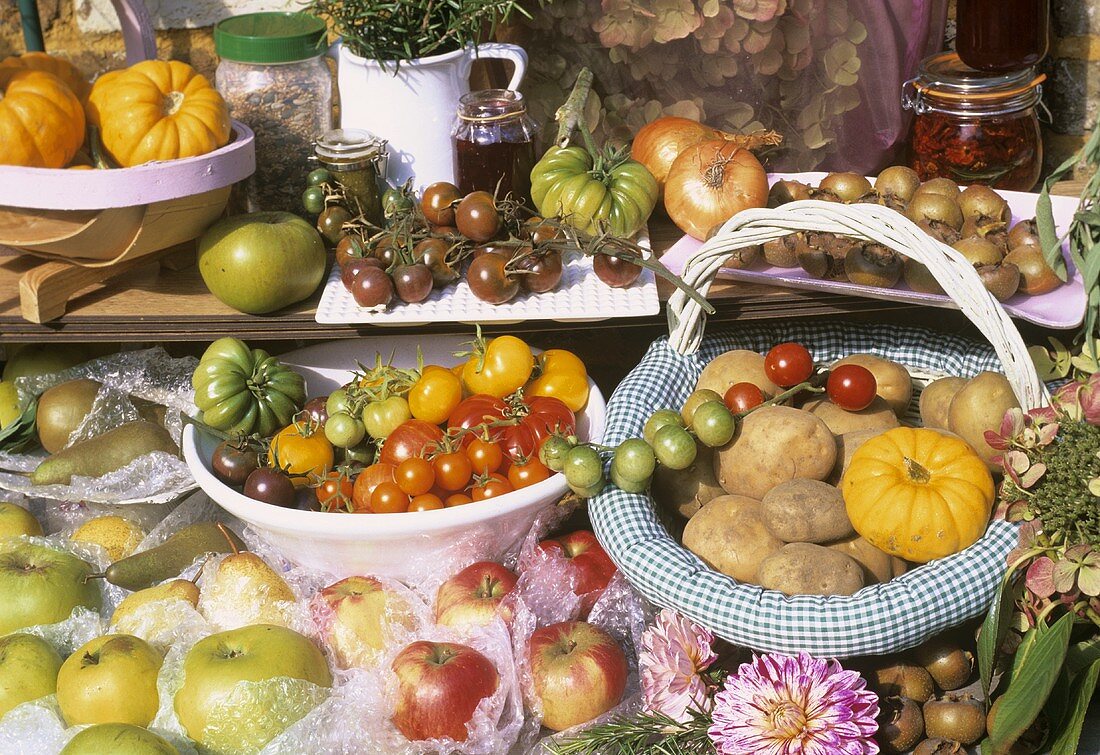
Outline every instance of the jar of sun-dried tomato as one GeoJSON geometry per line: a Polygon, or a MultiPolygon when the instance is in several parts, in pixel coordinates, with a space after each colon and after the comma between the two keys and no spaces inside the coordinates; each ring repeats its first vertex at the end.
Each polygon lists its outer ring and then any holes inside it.
{"type": "Polygon", "coordinates": [[[968,68],[953,52],[943,52],[923,60],[918,75],[903,86],[903,107],[915,111],[909,142],[909,164],[923,180],[943,176],[965,185],[979,183],[1002,189],[1028,191],[1036,184],[1042,168],[1042,147],[1037,109],[1045,76],[1030,68],[1008,73],[989,73],[968,68]]]}

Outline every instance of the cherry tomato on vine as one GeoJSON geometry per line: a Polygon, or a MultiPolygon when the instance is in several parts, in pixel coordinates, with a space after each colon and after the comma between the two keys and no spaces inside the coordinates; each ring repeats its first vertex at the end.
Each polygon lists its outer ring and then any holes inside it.
{"type": "Polygon", "coordinates": [[[272,440],[270,448],[270,465],[286,473],[297,487],[301,487],[313,480],[324,476],[334,464],[334,447],[318,427],[292,424],[279,431],[272,440]]]}
{"type": "Polygon", "coordinates": [[[486,440],[480,437],[474,437],[466,447],[466,454],[470,460],[475,474],[485,474],[495,472],[500,468],[504,460],[504,454],[499,444],[491,440],[486,440]]]}
{"type": "Polygon", "coordinates": [[[758,386],[749,382],[740,382],[732,385],[724,394],[723,401],[730,410],[735,413],[745,412],[765,402],[765,396],[758,386]]]}
{"type": "Polygon", "coordinates": [[[492,194],[484,191],[476,191],[468,194],[461,200],[455,209],[455,224],[461,234],[474,241],[480,243],[488,241],[497,235],[501,225],[501,219],[492,194]]]}
{"type": "Polygon", "coordinates": [[[422,457],[410,457],[397,465],[394,474],[397,485],[408,495],[414,497],[428,493],[435,483],[435,473],[431,463],[422,457]]]}
{"type": "Polygon", "coordinates": [[[315,488],[315,496],[321,510],[342,512],[353,510],[353,481],[344,473],[340,471],[332,471],[315,488]]]}
{"type": "Polygon", "coordinates": [[[410,503],[410,497],[394,482],[383,482],[377,486],[371,496],[371,510],[375,513],[399,513],[407,511],[410,503]]]}
{"type": "Polygon", "coordinates": [[[408,511],[425,511],[436,510],[444,508],[444,502],[439,496],[432,493],[426,493],[413,497],[409,505],[408,511]]]}
{"type": "Polygon", "coordinates": [[[480,300],[493,304],[503,304],[515,298],[520,288],[518,275],[512,273],[508,268],[509,260],[507,256],[496,253],[486,253],[474,259],[467,268],[466,279],[472,294],[480,300]]]}
{"type": "Polygon", "coordinates": [[[461,380],[449,369],[433,365],[424,367],[420,379],[412,386],[407,397],[408,404],[413,417],[438,425],[446,421],[462,399],[463,391],[461,380]]]}
{"type": "Polygon", "coordinates": [[[459,492],[448,495],[444,501],[445,506],[449,508],[471,503],[473,500],[470,496],[464,493],[459,492]]]}
{"type": "Polygon", "coordinates": [[[354,513],[372,513],[371,500],[375,489],[384,482],[394,482],[394,472],[395,468],[392,464],[384,463],[376,463],[365,468],[356,476],[353,486],[352,501],[354,513]]]}
{"type": "Polygon", "coordinates": [[[764,366],[767,377],[778,386],[788,388],[805,381],[812,375],[814,366],[812,357],[806,348],[800,344],[792,342],[786,342],[775,346],[766,354],[764,366]]]}
{"type": "Polygon", "coordinates": [[[511,482],[498,474],[492,474],[486,479],[475,484],[472,489],[471,494],[472,501],[480,501],[498,497],[514,491],[515,488],[511,482]]]}
{"type": "Polygon", "coordinates": [[[836,367],[831,371],[826,384],[826,391],[830,400],[839,407],[848,411],[859,411],[870,405],[876,396],[877,382],[873,374],[867,368],[854,364],[847,364],[836,367]]]}
{"type": "Polygon", "coordinates": [[[362,418],[366,431],[373,439],[385,439],[402,424],[412,418],[409,404],[405,399],[399,396],[391,396],[383,400],[370,402],[362,411],[362,418]]]}
{"type": "Polygon", "coordinates": [[[493,430],[492,439],[498,442],[506,455],[530,457],[538,452],[544,440],[556,432],[566,435],[574,434],[576,427],[575,414],[560,400],[552,397],[536,396],[508,402],[486,395],[475,395],[463,401],[452,414],[448,422],[450,428],[470,428],[496,420],[515,420],[515,424],[505,424],[493,430]]]}
{"type": "Polygon", "coordinates": [[[516,490],[530,486],[549,478],[551,472],[537,457],[521,463],[518,461],[510,466],[507,473],[508,480],[516,490]]]}
{"type": "Polygon", "coordinates": [[[426,187],[421,198],[421,210],[427,222],[434,226],[453,226],[455,221],[455,210],[453,205],[460,197],[459,189],[453,184],[448,182],[437,182],[426,187]]]}
{"type": "Polygon", "coordinates": [[[485,394],[499,398],[507,396],[514,392],[528,381],[534,368],[535,360],[530,348],[526,343],[517,337],[506,335],[475,345],[475,352],[462,367],[461,376],[466,389],[472,394],[485,394]]]}
{"type": "Polygon", "coordinates": [[[459,450],[440,454],[433,458],[432,463],[437,485],[444,490],[454,492],[461,491],[469,484],[473,471],[472,464],[463,451],[459,450]]]}
{"type": "Polygon", "coordinates": [[[410,457],[423,456],[429,448],[443,439],[443,431],[436,425],[420,419],[411,419],[398,426],[384,442],[379,460],[395,466],[410,457]]]}

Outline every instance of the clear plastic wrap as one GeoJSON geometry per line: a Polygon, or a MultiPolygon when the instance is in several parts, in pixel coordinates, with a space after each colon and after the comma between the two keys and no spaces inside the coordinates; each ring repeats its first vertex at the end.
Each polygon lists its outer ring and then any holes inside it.
{"type": "MultiPolygon", "coordinates": [[[[71,379],[90,378],[103,384],[89,413],[70,437],[68,445],[142,418],[141,409],[147,410],[150,403],[165,406],[163,423],[178,446],[182,432],[181,414],[193,411],[192,373],[198,361],[193,358],[172,359],[161,347],[117,354],[93,360],[63,371],[46,375],[17,378],[15,382],[20,404],[22,408],[44,391],[71,379]]],[[[0,468],[9,472],[0,472],[0,488],[35,497],[63,501],[86,501],[103,503],[168,502],[194,488],[195,484],[182,458],[161,452],[153,452],[112,473],[99,478],[75,477],[70,485],[35,486],[21,473],[30,473],[44,459],[44,451],[33,453],[0,453],[0,468]]]]}

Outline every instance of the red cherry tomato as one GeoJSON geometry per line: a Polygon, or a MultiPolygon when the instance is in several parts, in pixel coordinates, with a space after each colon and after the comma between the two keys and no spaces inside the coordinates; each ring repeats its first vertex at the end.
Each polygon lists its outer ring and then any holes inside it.
{"type": "Polygon", "coordinates": [[[557,430],[565,434],[573,434],[576,428],[575,414],[560,400],[552,397],[540,396],[525,397],[521,402],[510,404],[502,400],[483,394],[478,394],[463,401],[450,416],[448,427],[453,428],[469,428],[503,419],[515,419],[517,424],[498,427],[491,430],[493,440],[499,444],[504,454],[515,457],[530,457],[535,456],[543,441],[557,430]]]}
{"type": "Polygon", "coordinates": [[[460,450],[447,453],[440,454],[433,458],[432,464],[435,474],[435,485],[447,491],[462,491],[468,484],[473,472],[472,465],[468,457],[460,450]]]}
{"type": "Polygon", "coordinates": [[[524,463],[512,463],[507,472],[507,477],[514,489],[520,489],[540,482],[548,478],[551,474],[549,470],[536,456],[535,457],[524,463]]]}
{"type": "Polygon", "coordinates": [[[374,489],[371,498],[371,508],[374,513],[382,514],[387,513],[399,513],[407,511],[410,503],[410,497],[394,482],[383,482],[374,489]]]}
{"type": "Polygon", "coordinates": [[[464,493],[455,493],[446,497],[444,503],[447,508],[468,504],[472,502],[473,499],[468,495],[464,493]]]}
{"type": "Polygon", "coordinates": [[[477,484],[472,488],[471,495],[473,501],[480,501],[501,496],[511,492],[515,489],[512,483],[498,474],[493,474],[485,481],[477,484]]]}
{"type": "Polygon", "coordinates": [[[876,396],[877,382],[872,372],[864,367],[854,364],[846,364],[834,368],[829,375],[826,385],[826,391],[830,400],[839,407],[848,411],[859,411],[870,405],[876,396]]]}
{"type": "Polygon", "coordinates": [[[397,485],[407,494],[412,497],[420,496],[429,492],[435,482],[435,474],[430,462],[421,457],[410,457],[397,465],[394,474],[397,485]]]}
{"type": "Polygon", "coordinates": [[[479,437],[474,437],[466,448],[466,453],[472,462],[474,474],[485,474],[498,471],[504,459],[500,445],[492,441],[487,441],[479,437]]]}
{"type": "Polygon", "coordinates": [[[807,380],[812,375],[814,366],[810,353],[800,344],[792,342],[786,342],[773,347],[766,356],[764,366],[765,372],[770,380],[778,386],[786,388],[792,387],[807,380]]]}
{"type": "Polygon", "coordinates": [[[406,459],[424,455],[427,448],[443,439],[443,432],[439,427],[423,420],[417,419],[411,419],[402,423],[385,439],[379,461],[396,466],[406,459]]]}
{"type": "Polygon", "coordinates": [[[747,411],[765,402],[765,396],[758,386],[749,382],[740,382],[732,385],[725,393],[723,397],[724,402],[731,412],[738,413],[747,411]]]}
{"type": "Polygon", "coordinates": [[[426,493],[412,498],[408,510],[411,511],[423,511],[436,510],[444,508],[444,503],[440,497],[432,493],[426,493]]]}

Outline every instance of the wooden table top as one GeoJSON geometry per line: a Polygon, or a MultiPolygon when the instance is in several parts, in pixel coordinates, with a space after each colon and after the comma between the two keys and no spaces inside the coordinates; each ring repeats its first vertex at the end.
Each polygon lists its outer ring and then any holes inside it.
{"type": "MultiPolygon", "coordinates": [[[[303,302],[267,316],[244,315],[221,303],[207,291],[194,264],[179,271],[167,269],[154,262],[136,268],[105,285],[93,286],[72,298],[64,317],[43,324],[31,323],[20,316],[18,279],[39,262],[34,258],[26,256],[0,256],[0,343],[43,341],[89,342],[206,341],[225,335],[255,340],[313,340],[356,337],[383,332],[465,332],[469,327],[457,322],[398,328],[356,325],[322,325],[313,320],[321,290],[303,302]]],[[[717,310],[711,322],[847,315],[862,318],[878,312],[892,319],[912,315],[926,321],[940,318],[942,310],[923,310],[917,305],[719,280],[707,295],[717,310]]],[[[649,317],[566,324],[549,321],[534,321],[504,326],[511,332],[541,332],[565,329],[580,330],[610,326],[659,328],[665,326],[665,313],[649,317]]],[[[651,234],[655,250],[664,251],[682,235],[668,220],[651,222],[651,234]]],[[[659,292],[663,303],[672,287],[659,280],[659,292]]],[[[1066,182],[1059,193],[1079,191],[1081,186],[1066,182]]]]}

